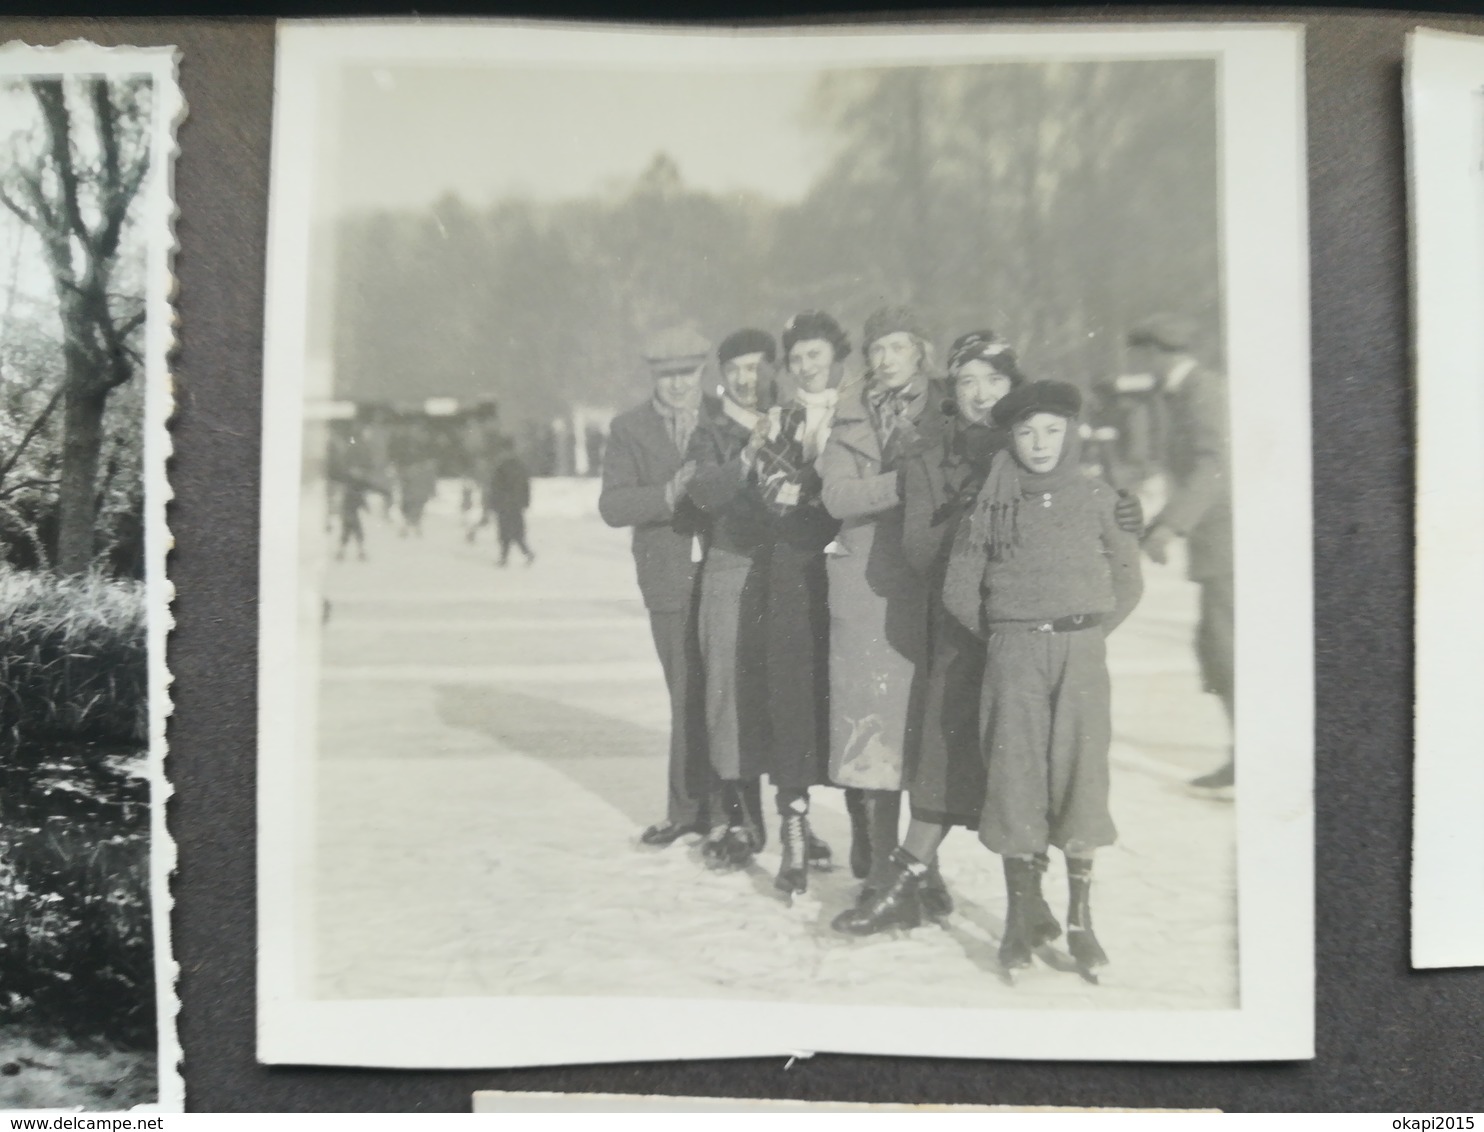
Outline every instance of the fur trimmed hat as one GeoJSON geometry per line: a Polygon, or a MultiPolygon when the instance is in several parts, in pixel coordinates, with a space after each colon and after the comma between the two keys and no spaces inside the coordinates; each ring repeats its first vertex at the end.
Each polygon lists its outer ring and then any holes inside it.
{"type": "Polygon", "coordinates": [[[847,335],[835,319],[826,312],[815,310],[805,310],[790,318],[782,333],[783,348],[786,355],[799,341],[821,340],[829,342],[833,348],[835,361],[840,361],[850,354],[851,348],[847,335]]]}
{"type": "Polygon", "coordinates": [[[1063,382],[1041,380],[1019,385],[1008,393],[992,407],[991,414],[994,423],[1003,428],[1007,428],[1040,411],[1068,418],[1076,417],[1082,408],[1082,397],[1076,386],[1063,382]]]}
{"type": "Polygon", "coordinates": [[[777,346],[772,336],[764,330],[749,327],[735,331],[724,338],[717,350],[718,364],[724,366],[734,358],[755,353],[762,354],[769,365],[777,361],[777,346]]]}
{"type": "Polygon", "coordinates": [[[932,342],[932,335],[914,310],[908,306],[896,305],[879,308],[866,319],[862,336],[863,349],[869,350],[870,345],[880,338],[896,332],[906,332],[924,342],[932,342]]]}

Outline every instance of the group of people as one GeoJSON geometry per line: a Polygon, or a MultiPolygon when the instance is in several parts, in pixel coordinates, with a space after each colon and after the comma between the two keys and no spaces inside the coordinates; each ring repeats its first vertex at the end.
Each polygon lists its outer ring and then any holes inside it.
{"type": "Polygon", "coordinates": [[[513,439],[499,428],[491,413],[481,413],[466,421],[450,455],[427,426],[416,420],[357,420],[332,435],[328,451],[327,479],[332,493],[332,512],[338,520],[337,559],[343,559],[352,547],[359,561],[366,560],[366,537],[363,514],[371,509],[373,497],[380,497],[384,519],[395,519],[401,537],[422,537],[425,510],[436,494],[441,465],[453,458],[464,478],[463,512],[474,512],[474,521],[466,524],[465,539],[472,544],[480,531],[493,524],[499,547],[498,566],[506,567],[512,549],[520,549],[528,565],[536,559],[526,540],[525,514],[531,499],[530,473],[513,439]]]}
{"type": "MultiPolygon", "coordinates": [[[[1169,420],[1168,503],[1146,531],[1139,501],[1082,470],[1081,394],[1073,384],[1027,379],[1009,342],[987,330],[954,341],[943,378],[935,374],[932,339],[913,310],[887,306],[864,323],[865,376],[845,381],[849,336],[827,312],[803,311],[783,327],[781,356],[772,334],[750,327],[728,335],[715,352],[720,388],[702,388],[712,346],[686,326],[659,333],[645,347],[654,396],[612,422],[599,507],[607,524],[632,528],[636,572],[669,691],[672,717],[667,816],[640,837],[656,847],[699,833],[703,860],[716,869],[744,867],[763,846],[762,778],[772,785],[783,851],[776,888],[795,895],[834,854],[809,826],[811,788],[843,787],[851,823],[850,868],[863,883],[854,906],[834,917],[834,929],[858,937],[950,914],[954,903],[937,868],[937,849],[952,826],[965,826],[1002,859],[1009,904],[998,956],[1007,971],[1029,965],[1036,949],[1063,932],[1041,889],[1051,847],[1065,853],[1069,883],[1067,948],[1085,974],[1107,962],[1089,912],[1094,853],[1116,838],[1109,810],[1110,686],[1104,642],[1141,598],[1140,549],[1163,562],[1174,538],[1189,540],[1192,576],[1203,583],[1199,653],[1207,686],[1231,709],[1231,583],[1224,388],[1218,375],[1194,365],[1189,328],[1178,318],[1157,316],[1129,332],[1129,352],[1157,381],[1169,420]],[[793,395],[778,399],[778,366],[786,366],[793,395]],[[902,795],[911,817],[901,836],[902,795]]],[[[1213,791],[1234,781],[1230,764],[1196,784],[1213,791]]]]}

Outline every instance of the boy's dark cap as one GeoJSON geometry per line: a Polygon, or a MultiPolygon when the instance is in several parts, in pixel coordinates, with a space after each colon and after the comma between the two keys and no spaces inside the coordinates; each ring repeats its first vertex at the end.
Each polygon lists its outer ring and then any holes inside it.
{"type": "Polygon", "coordinates": [[[1129,329],[1126,338],[1127,345],[1131,347],[1151,346],[1171,352],[1184,352],[1192,349],[1196,336],[1196,328],[1191,319],[1171,313],[1158,313],[1141,320],[1129,329]]]}
{"type": "Polygon", "coordinates": [[[734,358],[756,353],[762,354],[769,365],[777,360],[777,347],[772,335],[763,330],[755,328],[743,328],[730,334],[721,342],[717,352],[719,365],[724,366],[734,358]]]}
{"type": "Polygon", "coordinates": [[[1034,381],[1015,387],[993,406],[991,413],[994,424],[1008,428],[1034,413],[1043,412],[1069,418],[1077,416],[1081,410],[1082,398],[1078,388],[1067,383],[1052,381],[1034,381]]]}

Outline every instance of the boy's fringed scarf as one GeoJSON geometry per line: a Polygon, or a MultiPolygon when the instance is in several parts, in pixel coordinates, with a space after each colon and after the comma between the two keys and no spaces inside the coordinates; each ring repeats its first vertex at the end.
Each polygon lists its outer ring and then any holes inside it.
{"type": "Polygon", "coordinates": [[[1015,457],[1013,444],[995,455],[969,521],[969,534],[963,545],[969,553],[986,553],[993,562],[1005,561],[1019,543],[1019,511],[1027,499],[1053,493],[1082,474],[1080,460],[1082,443],[1077,419],[1069,419],[1062,451],[1057,466],[1048,473],[1034,473],[1021,466],[1015,457]]]}

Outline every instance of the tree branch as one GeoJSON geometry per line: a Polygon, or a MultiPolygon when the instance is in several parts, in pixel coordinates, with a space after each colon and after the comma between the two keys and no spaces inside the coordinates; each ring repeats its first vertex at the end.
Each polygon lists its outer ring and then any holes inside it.
{"type": "Polygon", "coordinates": [[[90,242],[90,234],[82,217],[78,189],[78,176],[72,159],[71,144],[71,117],[67,108],[62,79],[31,79],[33,93],[41,109],[48,128],[51,158],[61,187],[61,220],[69,230],[85,243],[90,242]]]}
{"type": "Polygon", "coordinates": [[[4,482],[5,478],[13,469],[33,439],[39,432],[61,401],[66,389],[66,383],[62,381],[42,411],[31,424],[8,459],[0,467],[0,485],[4,482]]]}

